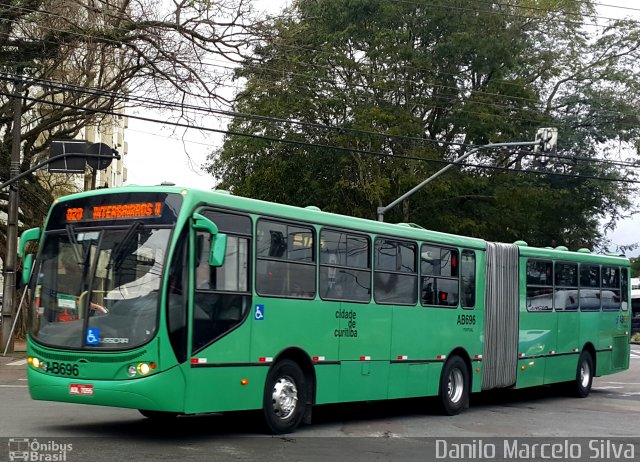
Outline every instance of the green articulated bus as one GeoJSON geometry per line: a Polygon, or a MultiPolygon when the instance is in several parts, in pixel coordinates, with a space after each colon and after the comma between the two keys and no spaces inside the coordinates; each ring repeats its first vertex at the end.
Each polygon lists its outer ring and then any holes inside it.
{"type": "Polygon", "coordinates": [[[524,242],[505,244],[429,231],[413,224],[389,224],[323,212],[315,207],[300,208],[233,196],[225,192],[162,186],[99,190],[60,198],[52,207],[43,230],[36,228],[23,232],[19,249],[31,295],[28,347],[28,385],[33,399],[132,408],[151,418],[240,410],[262,410],[269,429],[277,434],[293,431],[302,421],[310,422],[312,406],[319,404],[432,396],[446,414],[456,414],[468,405],[470,393],[497,388],[519,388],[565,382],[578,397],[588,396],[593,377],[622,371],[630,367],[629,259],[558,248],[532,248],[524,242]],[[29,241],[39,241],[37,257],[24,252],[29,241]]]}

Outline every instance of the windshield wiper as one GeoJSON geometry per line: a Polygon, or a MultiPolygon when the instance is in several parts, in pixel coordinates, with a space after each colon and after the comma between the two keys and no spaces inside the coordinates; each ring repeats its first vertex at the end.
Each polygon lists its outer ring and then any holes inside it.
{"type": "Polygon", "coordinates": [[[124,261],[122,257],[123,257],[126,250],[134,236],[137,236],[137,232],[144,224],[140,221],[136,221],[130,225],[124,237],[123,238],[114,249],[112,253],[113,256],[111,260],[106,266],[107,270],[111,269],[112,263],[116,263],[114,264],[116,272],[121,266],[124,261]]]}

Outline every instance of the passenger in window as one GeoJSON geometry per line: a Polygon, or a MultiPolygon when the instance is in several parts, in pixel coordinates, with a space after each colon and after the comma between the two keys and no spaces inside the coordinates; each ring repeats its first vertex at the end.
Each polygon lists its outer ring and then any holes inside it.
{"type": "Polygon", "coordinates": [[[202,262],[197,266],[196,277],[196,289],[202,289],[206,290],[215,288],[211,283],[211,268],[206,262],[202,262]]]}
{"type": "Polygon", "coordinates": [[[331,290],[330,297],[332,298],[339,299],[343,299],[344,297],[344,290],[342,285],[338,283],[336,284],[335,284],[331,290]]]}
{"type": "Polygon", "coordinates": [[[431,282],[430,282],[428,283],[427,283],[423,291],[423,303],[426,304],[430,305],[435,304],[435,293],[431,282]]]}

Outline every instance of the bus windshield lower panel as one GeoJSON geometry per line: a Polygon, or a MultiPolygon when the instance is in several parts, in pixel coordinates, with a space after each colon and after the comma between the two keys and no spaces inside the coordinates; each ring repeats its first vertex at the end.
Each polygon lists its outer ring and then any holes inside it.
{"type": "Polygon", "coordinates": [[[47,234],[35,277],[35,289],[32,316],[31,334],[36,341],[45,345],[69,349],[112,350],[130,349],[148,342],[156,332],[159,307],[159,292],[165,257],[171,229],[166,227],[147,227],[140,221],[133,221],[115,229],[89,230],[76,229],[70,224],[63,230],[47,234]]]}

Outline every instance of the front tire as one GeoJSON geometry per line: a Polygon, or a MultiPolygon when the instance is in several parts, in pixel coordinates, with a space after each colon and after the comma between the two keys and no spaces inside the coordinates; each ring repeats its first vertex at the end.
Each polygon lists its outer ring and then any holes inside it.
{"type": "Polygon", "coordinates": [[[572,388],[573,395],[580,398],[584,398],[588,396],[591,390],[594,372],[594,368],[592,355],[588,351],[583,351],[580,356],[577,367],[576,378],[572,388]]]}
{"type": "Polygon", "coordinates": [[[298,364],[290,360],[282,360],[275,364],[269,372],[265,385],[263,407],[265,422],[269,430],[275,434],[284,434],[293,432],[303,420],[307,398],[307,393],[304,375],[298,364]]]}
{"type": "Polygon", "coordinates": [[[468,406],[469,396],[469,373],[466,363],[459,356],[452,356],[445,364],[442,370],[440,381],[439,394],[439,405],[441,411],[447,415],[455,415],[461,412],[464,408],[468,406]]]}

